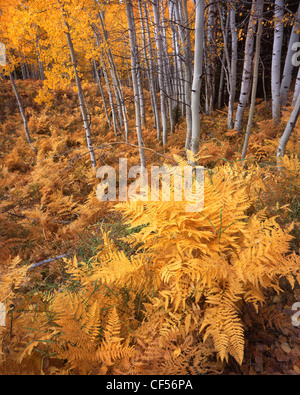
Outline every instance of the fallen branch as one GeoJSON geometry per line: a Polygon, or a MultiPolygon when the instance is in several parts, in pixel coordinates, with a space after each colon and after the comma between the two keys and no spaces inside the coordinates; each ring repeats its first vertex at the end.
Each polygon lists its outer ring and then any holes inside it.
{"type": "Polygon", "coordinates": [[[30,270],[45,264],[52,262],[56,260],[58,260],[71,255],[72,253],[73,252],[68,252],[70,253],[67,253],[51,258],[38,262],[30,266],[28,270],[30,270]]]}

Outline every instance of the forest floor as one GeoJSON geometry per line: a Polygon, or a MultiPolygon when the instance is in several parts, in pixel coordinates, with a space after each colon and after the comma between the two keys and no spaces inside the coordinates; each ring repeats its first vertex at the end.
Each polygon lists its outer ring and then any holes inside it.
{"type": "MultiPolygon", "coordinates": [[[[37,105],[34,100],[40,83],[32,81],[17,81],[17,85],[26,114],[30,133],[38,153],[36,154],[27,143],[17,106],[9,81],[0,85],[0,243],[1,253],[0,276],[13,257],[20,256],[24,263],[33,264],[64,254],[75,254],[85,261],[92,257],[99,243],[99,229],[104,226],[117,235],[123,232],[121,218],[111,210],[113,203],[103,204],[95,198],[95,189],[98,182],[92,171],[76,95],[72,87],[56,93],[52,105],[37,105]]],[[[283,294],[270,294],[269,302],[275,317],[282,312],[286,317],[286,325],[280,330],[271,324],[267,327],[248,328],[244,363],[240,366],[231,359],[221,374],[272,375],[277,374],[300,375],[300,329],[291,324],[292,308],[293,304],[300,301],[300,288],[291,289],[283,283],[283,294]]],[[[268,214],[277,216],[283,228],[294,222],[292,250],[299,252],[299,167],[282,181],[276,178],[276,151],[279,140],[291,112],[289,107],[283,111],[282,123],[276,131],[273,126],[270,111],[263,100],[258,100],[247,159],[251,163],[255,162],[266,169],[266,188],[257,204],[261,208],[265,207],[268,214]]],[[[88,92],[87,103],[90,110],[93,140],[99,165],[118,166],[118,158],[127,158],[129,165],[137,165],[139,161],[134,123],[134,113],[131,90],[125,90],[130,132],[129,145],[123,143],[122,129],[117,137],[106,123],[101,99],[94,84],[85,84],[84,89],[88,92]]],[[[240,161],[244,134],[226,129],[227,114],[225,108],[208,116],[202,115],[202,140],[200,146],[201,165],[211,169],[223,163],[240,161]]],[[[147,125],[143,130],[147,164],[160,165],[165,162],[173,163],[173,155],[184,155],[185,130],[186,126],[183,118],[178,117],[175,133],[169,139],[166,147],[162,147],[157,141],[151,113],[146,118],[147,125]]],[[[287,147],[287,157],[298,157],[300,153],[300,127],[298,123],[287,147]]],[[[61,260],[55,260],[48,265],[50,278],[61,281],[61,260]]],[[[37,271],[34,275],[37,279],[41,274],[37,271]]]]}

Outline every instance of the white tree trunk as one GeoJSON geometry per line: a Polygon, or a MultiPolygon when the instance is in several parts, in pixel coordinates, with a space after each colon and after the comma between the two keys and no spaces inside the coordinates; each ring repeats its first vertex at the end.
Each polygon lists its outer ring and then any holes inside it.
{"type": "Polygon", "coordinates": [[[179,40],[179,36],[178,31],[176,27],[176,23],[177,19],[176,16],[176,12],[174,3],[170,0],[168,0],[169,12],[170,19],[171,23],[171,28],[172,40],[174,56],[174,81],[175,87],[176,103],[177,109],[181,108],[181,113],[184,114],[185,97],[184,92],[183,61],[180,55],[181,50],[179,40]]]}
{"type": "Polygon", "coordinates": [[[300,68],[299,66],[295,87],[293,99],[293,104],[291,105],[295,106],[297,100],[300,95],[300,68]]]}
{"type": "Polygon", "coordinates": [[[165,145],[167,140],[167,124],[166,101],[166,85],[164,69],[163,60],[163,43],[162,38],[163,40],[162,34],[163,34],[160,21],[159,0],[153,0],[152,4],[153,8],[154,19],[155,25],[155,40],[157,48],[158,74],[160,94],[161,115],[162,127],[162,137],[163,145],[165,145]]]}
{"type": "Polygon", "coordinates": [[[272,86],[272,116],[276,127],[280,121],[280,82],[281,74],[280,76],[281,68],[281,58],[283,38],[283,32],[284,0],[275,0],[275,20],[273,49],[272,62],[271,82],[272,86]]]}
{"type": "Polygon", "coordinates": [[[180,13],[180,3],[176,1],[174,5],[175,9],[176,23],[177,23],[179,35],[183,48],[184,60],[183,64],[184,68],[184,88],[185,108],[186,112],[187,132],[185,149],[190,149],[189,145],[191,140],[192,130],[191,98],[192,75],[191,66],[191,46],[189,36],[188,26],[186,26],[186,33],[184,29],[184,24],[182,20],[182,13],[180,13]]]}
{"type": "Polygon", "coordinates": [[[292,57],[294,53],[292,48],[294,43],[299,42],[300,28],[300,2],[299,5],[296,19],[295,20],[291,34],[287,53],[286,58],[281,85],[280,95],[281,97],[281,106],[286,106],[288,99],[288,95],[290,88],[292,77],[293,68],[294,68],[292,61],[292,57]]]}
{"type": "Polygon", "coordinates": [[[242,127],[243,118],[245,109],[247,105],[248,96],[250,88],[250,84],[252,73],[252,67],[253,51],[255,35],[255,31],[256,25],[255,26],[256,5],[256,1],[252,0],[251,16],[249,21],[245,47],[244,66],[243,71],[242,82],[239,101],[236,115],[234,127],[236,131],[241,131],[242,127]]]}
{"type": "MultiPolygon", "coordinates": [[[[140,57],[139,52],[137,49],[136,58],[136,66],[137,70],[136,70],[138,86],[139,95],[140,109],[141,121],[142,125],[146,125],[145,108],[144,93],[143,91],[142,76],[140,64],[140,57]]],[[[135,30],[131,33],[133,34],[135,38],[136,44],[137,46],[136,35],[136,26],[134,17],[133,8],[132,4],[131,3],[132,11],[132,28],[135,30]]]]}
{"type": "MultiPolygon", "coordinates": [[[[172,80],[170,61],[168,54],[168,46],[166,36],[166,26],[164,12],[164,1],[162,0],[161,3],[161,21],[162,35],[163,61],[164,73],[165,77],[166,91],[168,103],[169,112],[170,130],[171,134],[173,134],[175,125],[174,124],[174,113],[173,108],[174,110],[173,88],[171,80],[172,80]]],[[[167,135],[164,139],[164,145],[167,141],[167,135]]]]}
{"type": "Polygon", "coordinates": [[[37,151],[35,147],[33,146],[32,142],[28,128],[27,120],[25,114],[21,100],[15,84],[13,76],[11,72],[9,74],[12,86],[17,102],[21,116],[22,116],[24,129],[27,140],[32,149],[36,152],[37,151]]]}
{"type": "Polygon", "coordinates": [[[234,106],[236,91],[237,70],[238,50],[238,35],[236,25],[236,9],[233,7],[236,5],[232,5],[230,12],[230,26],[231,34],[232,50],[230,70],[230,85],[229,83],[230,89],[229,97],[228,112],[228,128],[231,129],[234,127],[233,112],[234,114],[234,106]]]}
{"type": "Polygon", "coordinates": [[[200,121],[200,102],[201,80],[203,72],[203,52],[204,30],[204,22],[205,4],[205,0],[196,0],[195,8],[196,8],[195,35],[194,62],[194,73],[191,98],[192,123],[191,149],[194,155],[198,155],[199,147],[201,130],[200,121]]]}
{"type": "Polygon", "coordinates": [[[207,35],[205,55],[205,62],[206,66],[205,68],[206,94],[205,111],[207,115],[210,115],[213,109],[214,104],[215,92],[215,75],[216,67],[215,69],[216,57],[216,44],[215,46],[216,38],[216,4],[214,1],[210,1],[208,10],[207,31],[207,35]]]}
{"type": "MultiPolygon", "coordinates": [[[[181,72],[182,70],[181,65],[181,61],[179,56],[180,52],[180,49],[178,41],[178,34],[176,29],[175,20],[175,12],[174,7],[172,2],[168,0],[168,4],[169,16],[171,32],[172,48],[173,52],[172,57],[173,61],[171,63],[173,70],[173,74],[172,78],[173,82],[173,98],[174,102],[173,104],[173,108],[176,112],[180,107],[180,101],[182,97],[182,83],[183,79],[181,77],[181,72]]],[[[175,116],[174,121],[175,123],[175,116]]]]}
{"type": "Polygon", "coordinates": [[[108,34],[105,27],[104,19],[103,15],[99,11],[98,15],[103,33],[104,40],[107,45],[106,53],[109,64],[109,70],[112,78],[113,86],[115,93],[119,118],[121,126],[121,128],[124,124],[125,134],[125,138],[127,142],[128,138],[128,129],[127,114],[127,110],[121,85],[119,77],[113,56],[109,45],[108,38],[108,34]]]}
{"type": "Polygon", "coordinates": [[[136,129],[138,141],[140,158],[142,168],[146,168],[146,164],[142,133],[142,123],[140,109],[140,96],[138,76],[139,72],[138,55],[138,49],[136,35],[135,25],[133,12],[131,0],[126,0],[126,9],[129,33],[131,53],[131,66],[132,80],[134,91],[135,114],[136,122],[136,129]]]}
{"type": "MultiPolygon", "coordinates": [[[[220,4],[218,4],[220,20],[224,43],[224,47],[223,51],[222,58],[220,58],[221,64],[221,72],[219,84],[218,103],[218,109],[221,109],[223,92],[224,88],[224,82],[225,76],[227,80],[227,85],[229,89],[228,77],[228,73],[225,62],[227,59],[227,62],[230,61],[226,58],[228,57],[228,52],[226,44],[228,40],[229,25],[230,19],[230,15],[225,8],[225,11],[227,12],[222,11],[220,4]],[[224,22],[226,19],[225,28],[224,26],[224,22]],[[226,18],[225,17],[225,13],[226,15],[227,13],[226,18]]],[[[227,67],[230,67],[229,63],[227,67]]]]}
{"type": "Polygon", "coordinates": [[[23,62],[22,61],[21,65],[22,79],[25,80],[26,80],[27,76],[26,77],[26,72],[25,67],[23,62]]]}
{"type": "Polygon", "coordinates": [[[106,103],[102,86],[101,81],[101,80],[95,59],[93,59],[93,65],[95,76],[95,77],[97,84],[102,100],[105,113],[108,125],[111,126],[111,121],[108,112],[106,103]]]}
{"type": "Polygon", "coordinates": [[[153,70],[154,70],[153,61],[152,47],[151,36],[149,21],[148,15],[149,15],[147,6],[146,2],[143,0],[143,4],[144,14],[146,18],[146,27],[147,39],[147,43],[149,58],[149,74],[151,87],[153,96],[152,101],[153,99],[153,105],[155,109],[155,124],[157,131],[157,137],[158,141],[160,140],[161,136],[161,129],[159,117],[159,113],[157,100],[156,93],[154,77],[153,70]]]}
{"type": "Polygon", "coordinates": [[[113,126],[115,135],[117,135],[118,120],[114,102],[113,97],[113,95],[109,78],[105,62],[102,51],[103,50],[99,49],[100,58],[101,62],[102,70],[104,77],[110,105],[112,117],[113,126]]]}
{"type": "Polygon", "coordinates": [[[245,138],[242,154],[242,164],[245,159],[248,147],[251,131],[253,120],[256,101],[257,90],[258,80],[258,75],[260,59],[261,40],[263,27],[262,22],[263,9],[264,5],[264,0],[258,0],[258,12],[259,16],[257,33],[256,40],[256,48],[254,66],[253,79],[252,88],[251,103],[245,138]]]}
{"type": "Polygon", "coordinates": [[[279,164],[280,160],[280,157],[284,156],[285,152],[285,149],[288,142],[290,136],[295,126],[299,116],[300,112],[300,94],[297,99],[296,103],[285,130],[280,140],[277,152],[278,162],[279,164]]]}
{"type": "Polygon", "coordinates": [[[93,168],[97,167],[96,166],[96,160],[93,146],[92,141],[90,126],[87,111],[85,105],[85,100],[84,93],[82,89],[81,80],[78,73],[77,66],[77,61],[75,52],[73,44],[70,33],[70,29],[68,24],[65,20],[65,25],[66,29],[65,33],[67,40],[71,58],[75,77],[76,84],[78,92],[79,103],[82,115],[83,122],[86,134],[87,144],[89,151],[93,168]]]}
{"type": "Polygon", "coordinates": [[[150,66],[150,62],[148,58],[147,47],[146,33],[145,28],[144,18],[147,18],[147,11],[145,7],[144,6],[145,15],[145,17],[143,13],[142,0],[138,0],[138,4],[142,34],[143,50],[145,66],[148,80],[150,94],[151,100],[151,105],[154,118],[154,124],[156,129],[160,127],[159,124],[159,116],[156,96],[155,91],[155,89],[153,79],[153,71],[151,67],[150,66]]]}
{"type": "Polygon", "coordinates": [[[40,79],[43,80],[45,79],[44,73],[44,69],[43,64],[40,57],[40,49],[39,38],[39,34],[37,30],[36,43],[36,45],[37,57],[39,69],[40,79]]]}

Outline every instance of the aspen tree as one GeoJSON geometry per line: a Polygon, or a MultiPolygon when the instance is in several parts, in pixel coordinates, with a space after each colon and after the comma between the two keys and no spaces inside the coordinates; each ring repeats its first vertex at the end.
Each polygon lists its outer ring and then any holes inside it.
{"type": "Polygon", "coordinates": [[[185,147],[186,149],[190,149],[190,144],[192,132],[192,124],[191,101],[192,72],[191,67],[191,46],[189,30],[186,24],[187,21],[184,22],[182,19],[182,12],[180,12],[180,2],[175,1],[174,5],[175,11],[176,23],[178,27],[179,36],[182,44],[183,51],[184,83],[184,90],[185,108],[187,128],[187,133],[185,147]]]}
{"type": "Polygon", "coordinates": [[[255,24],[256,20],[255,16],[256,14],[257,0],[252,0],[251,14],[249,21],[247,35],[245,45],[244,63],[243,70],[242,82],[240,92],[240,94],[237,111],[235,119],[235,123],[234,127],[236,131],[241,131],[244,113],[247,103],[248,95],[250,87],[250,83],[252,74],[252,67],[253,51],[256,25],[255,24]]]}
{"type": "Polygon", "coordinates": [[[224,52],[222,62],[222,70],[226,77],[227,86],[227,90],[228,94],[230,94],[231,72],[231,65],[228,47],[228,40],[230,20],[230,12],[225,12],[227,13],[226,24],[226,28],[224,25],[224,21],[223,14],[220,3],[218,3],[218,7],[219,11],[221,28],[223,38],[224,46],[224,52]],[[226,62],[227,64],[227,68],[226,66],[226,62]]]}
{"type": "Polygon", "coordinates": [[[37,59],[39,68],[40,78],[42,80],[44,80],[45,79],[44,72],[43,64],[41,60],[40,53],[40,41],[39,36],[37,31],[36,41],[36,45],[37,59]]]}
{"type": "Polygon", "coordinates": [[[105,113],[108,125],[111,126],[111,121],[109,116],[105,98],[101,82],[101,79],[95,59],[93,59],[93,67],[95,75],[96,82],[101,96],[105,113]]]}
{"type": "Polygon", "coordinates": [[[164,146],[167,141],[167,122],[166,101],[167,97],[166,96],[166,82],[164,70],[163,59],[163,36],[160,18],[159,0],[153,0],[152,4],[153,8],[154,19],[155,27],[155,40],[157,48],[158,75],[160,94],[161,117],[162,129],[162,140],[164,146]]]}
{"type": "Polygon", "coordinates": [[[117,135],[117,128],[119,124],[114,103],[112,91],[108,73],[106,65],[101,47],[100,36],[99,32],[95,26],[94,24],[92,27],[93,29],[96,41],[99,51],[99,55],[101,63],[101,67],[105,81],[107,91],[108,95],[110,108],[111,110],[113,126],[115,135],[117,135]]]}
{"type": "Polygon", "coordinates": [[[135,36],[136,45],[137,49],[136,54],[136,66],[138,89],[139,94],[140,110],[141,120],[142,126],[146,124],[145,108],[144,93],[143,94],[142,78],[140,62],[140,58],[139,53],[137,41],[136,34],[135,22],[133,9],[133,5],[131,3],[132,10],[131,15],[132,13],[132,20],[133,24],[134,32],[132,32],[135,36]]]}
{"type": "MultiPolygon", "coordinates": [[[[142,4],[142,0],[138,0],[138,5],[140,18],[140,22],[142,34],[143,49],[144,59],[146,70],[149,87],[151,100],[151,105],[154,118],[154,124],[156,129],[160,129],[159,120],[159,114],[155,89],[153,78],[153,74],[152,59],[149,60],[147,50],[147,46],[146,31],[145,27],[143,9],[142,4]]],[[[147,17],[147,10],[144,9],[145,14],[147,17]]]]}
{"type": "Polygon", "coordinates": [[[279,143],[277,151],[277,158],[278,168],[280,168],[280,159],[285,153],[286,146],[290,137],[290,136],[293,131],[300,114],[300,95],[298,95],[297,100],[296,102],[293,110],[288,123],[282,136],[279,143]]]}
{"type": "Polygon", "coordinates": [[[104,15],[103,12],[98,12],[98,15],[103,34],[103,38],[106,45],[106,53],[109,65],[109,71],[111,75],[113,84],[113,88],[115,92],[116,102],[117,102],[117,106],[121,128],[124,124],[126,142],[128,139],[128,130],[127,113],[127,109],[126,107],[123,93],[122,88],[117,70],[113,56],[110,47],[108,40],[108,34],[105,25],[104,15]]]}
{"type": "Polygon", "coordinates": [[[19,111],[22,117],[25,134],[28,142],[32,149],[36,152],[37,152],[36,148],[33,145],[32,138],[31,140],[30,134],[28,129],[28,125],[24,110],[18,91],[16,87],[14,79],[12,74],[10,71],[9,75],[11,83],[17,102],[19,109],[19,111]]]}
{"type": "Polygon", "coordinates": [[[296,80],[294,92],[293,101],[292,105],[295,106],[297,100],[300,95],[300,68],[299,66],[298,73],[296,80]]]}
{"type": "Polygon", "coordinates": [[[205,111],[207,115],[210,115],[213,109],[215,93],[215,74],[216,66],[215,67],[216,58],[216,3],[210,0],[208,8],[207,29],[207,36],[205,50],[205,58],[204,56],[205,64],[205,85],[206,97],[205,106],[206,110],[205,111]]]}
{"type": "MultiPolygon", "coordinates": [[[[160,1],[161,19],[162,45],[163,54],[162,55],[162,62],[165,81],[166,94],[168,105],[169,113],[170,131],[173,135],[175,126],[174,121],[174,107],[173,92],[173,88],[171,82],[172,77],[170,64],[170,60],[168,54],[168,49],[166,37],[166,26],[164,12],[164,1],[162,0],[160,1]]],[[[164,139],[166,145],[167,139],[167,134],[164,139]]]]}
{"type": "Polygon", "coordinates": [[[281,58],[283,38],[283,31],[284,1],[282,0],[275,0],[274,21],[274,40],[273,44],[272,65],[271,77],[272,93],[272,116],[274,121],[274,125],[277,126],[280,121],[280,86],[281,58]]]}
{"type": "Polygon", "coordinates": [[[236,8],[235,10],[236,4],[231,3],[230,12],[230,20],[231,42],[232,51],[231,53],[230,76],[230,85],[229,83],[230,89],[229,97],[228,112],[228,128],[231,129],[234,127],[233,112],[234,114],[234,106],[236,91],[237,72],[238,50],[238,36],[236,24],[236,8]]]}
{"type": "Polygon", "coordinates": [[[153,95],[153,103],[155,110],[155,123],[157,131],[157,138],[159,142],[161,138],[161,128],[159,116],[158,102],[157,101],[155,84],[154,75],[154,64],[152,46],[150,27],[149,20],[151,18],[150,13],[148,9],[146,1],[142,0],[141,0],[142,2],[145,18],[145,23],[147,39],[147,43],[149,58],[149,67],[150,83],[152,87],[153,95]]]}
{"type": "Polygon", "coordinates": [[[205,0],[196,0],[195,7],[196,11],[195,32],[195,39],[194,62],[194,74],[193,81],[191,99],[192,121],[191,149],[195,157],[198,154],[199,148],[201,130],[200,121],[200,102],[201,80],[203,72],[203,51],[204,29],[205,0]]]}
{"type": "Polygon", "coordinates": [[[169,12],[170,23],[172,39],[172,43],[174,56],[174,82],[176,93],[176,103],[177,109],[181,109],[182,116],[185,112],[185,102],[184,87],[183,64],[183,60],[181,57],[181,50],[179,40],[179,36],[176,24],[176,13],[175,9],[174,4],[171,0],[168,0],[169,12]]]}
{"type": "Polygon", "coordinates": [[[242,163],[246,156],[253,120],[257,92],[258,78],[258,73],[260,60],[261,40],[262,35],[263,27],[262,21],[263,15],[264,0],[258,0],[258,16],[259,16],[257,33],[256,38],[256,47],[254,65],[253,79],[252,88],[251,101],[250,110],[245,137],[244,145],[242,153],[242,163]]]}
{"type": "Polygon", "coordinates": [[[65,33],[72,63],[78,94],[79,103],[83,122],[86,134],[87,143],[93,168],[97,165],[93,146],[91,133],[90,124],[86,107],[86,103],[84,93],[82,87],[81,80],[78,71],[78,64],[71,35],[70,30],[70,25],[66,19],[64,7],[60,0],[57,0],[57,2],[61,8],[63,21],[65,28],[65,33]]]}
{"type": "MultiPolygon", "coordinates": [[[[224,44],[224,47],[222,53],[222,58],[220,58],[221,64],[221,71],[219,83],[218,102],[218,109],[221,109],[222,99],[224,87],[224,83],[225,77],[228,79],[227,75],[227,71],[226,67],[225,62],[226,61],[228,52],[227,49],[224,44]],[[226,77],[225,74],[225,70],[226,72],[226,77]]],[[[229,28],[230,18],[230,14],[223,8],[222,10],[219,4],[219,10],[221,27],[223,35],[224,42],[225,44],[228,40],[229,28]],[[224,26],[224,20],[225,22],[225,29],[224,26]],[[226,19],[225,17],[224,13],[225,15],[226,13],[226,19]]],[[[228,81],[227,80],[227,85],[228,85],[228,81]]]]}
{"type": "Polygon", "coordinates": [[[94,150],[92,142],[91,132],[90,125],[86,108],[85,103],[85,98],[77,68],[77,59],[75,53],[73,44],[68,23],[66,21],[65,24],[67,31],[65,32],[69,48],[72,62],[74,71],[76,84],[78,91],[78,95],[81,112],[85,130],[86,134],[87,143],[90,154],[92,165],[95,168],[97,164],[96,161],[94,150]]]}
{"type": "Polygon", "coordinates": [[[130,42],[131,54],[131,66],[132,80],[134,92],[135,115],[136,123],[136,129],[138,141],[141,166],[143,168],[147,167],[146,166],[145,154],[143,146],[142,127],[140,109],[140,103],[138,81],[139,67],[137,60],[138,56],[138,49],[136,35],[135,24],[133,12],[132,4],[131,0],[126,0],[126,9],[128,25],[130,42]]]}
{"type": "Polygon", "coordinates": [[[281,85],[280,94],[281,106],[287,106],[288,95],[292,79],[292,74],[294,66],[292,61],[293,51],[293,44],[299,41],[300,31],[300,2],[290,37],[288,49],[286,57],[281,85]]]}

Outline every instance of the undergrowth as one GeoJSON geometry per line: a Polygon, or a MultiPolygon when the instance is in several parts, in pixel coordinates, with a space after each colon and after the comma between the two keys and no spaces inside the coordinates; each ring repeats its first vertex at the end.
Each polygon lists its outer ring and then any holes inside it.
{"type": "MultiPolygon", "coordinates": [[[[272,295],[299,286],[299,177],[298,126],[288,145],[281,172],[277,171],[275,154],[279,136],[264,115],[263,103],[259,104],[245,168],[240,163],[242,136],[225,128],[226,120],[221,112],[202,119],[203,142],[200,148],[199,163],[205,166],[205,208],[199,213],[186,213],[185,202],[130,202],[118,205],[99,202],[95,194],[98,181],[90,165],[75,95],[72,89],[57,93],[51,105],[42,107],[33,102],[32,81],[17,84],[24,102],[37,155],[25,141],[20,117],[15,115],[12,93],[8,84],[4,83],[0,93],[6,93],[0,135],[1,152],[0,177],[0,212],[1,280],[0,301],[5,303],[7,312],[6,327],[1,328],[1,347],[0,361],[3,373],[52,374],[219,374],[233,358],[241,365],[247,346],[247,337],[256,326],[272,325],[279,329],[288,324],[283,316],[277,312],[272,295]],[[31,269],[35,263],[61,255],[65,257],[31,269]]],[[[102,105],[95,86],[85,85],[90,103],[98,165],[106,164],[117,167],[116,146],[108,144],[122,141],[107,126],[103,117],[102,105]]],[[[185,135],[185,124],[178,114],[178,122],[165,150],[155,143],[156,131],[148,124],[144,129],[147,165],[167,163],[185,165],[181,158],[185,135]]],[[[133,146],[117,144],[117,157],[127,157],[129,166],[139,164],[138,150],[133,146]]],[[[137,144],[132,119],[130,143],[137,144]]]]}

